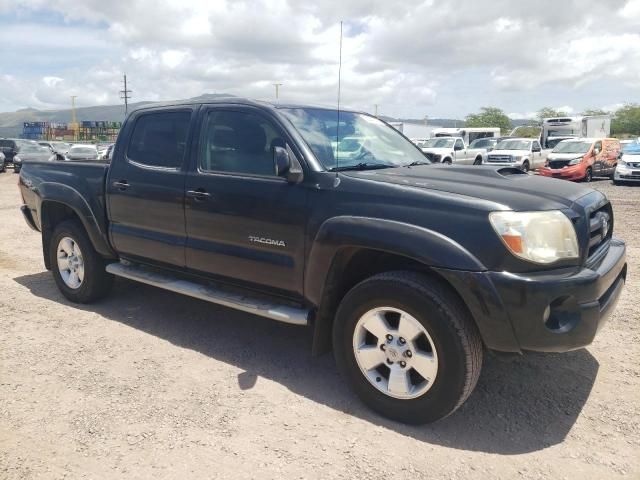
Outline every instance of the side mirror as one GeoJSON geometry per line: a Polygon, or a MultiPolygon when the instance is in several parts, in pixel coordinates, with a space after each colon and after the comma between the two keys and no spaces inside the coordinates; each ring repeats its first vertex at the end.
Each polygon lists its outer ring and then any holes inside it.
{"type": "Polygon", "coordinates": [[[277,176],[286,178],[289,183],[298,183],[302,181],[303,175],[302,168],[288,146],[287,147],[273,146],[274,165],[276,177],[277,176]]]}

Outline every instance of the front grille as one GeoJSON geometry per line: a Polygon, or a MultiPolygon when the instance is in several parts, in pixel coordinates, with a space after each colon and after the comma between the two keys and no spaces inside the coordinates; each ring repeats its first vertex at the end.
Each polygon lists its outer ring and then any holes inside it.
{"type": "Polygon", "coordinates": [[[548,162],[549,168],[554,169],[559,169],[564,167],[568,165],[569,164],[569,160],[549,160],[548,162]]]}
{"type": "Polygon", "coordinates": [[[491,163],[511,163],[512,161],[512,157],[508,155],[489,155],[488,158],[488,162],[491,163]]]}
{"type": "Polygon", "coordinates": [[[588,247],[588,260],[599,250],[601,246],[609,241],[612,236],[614,219],[613,218],[613,213],[610,202],[590,213],[589,218],[589,227],[590,237],[588,247]]]}

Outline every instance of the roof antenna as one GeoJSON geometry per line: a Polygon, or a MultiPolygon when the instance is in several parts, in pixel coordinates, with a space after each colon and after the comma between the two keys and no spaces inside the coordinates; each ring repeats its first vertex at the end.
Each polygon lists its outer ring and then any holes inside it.
{"type": "Polygon", "coordinates": [[[342,54],[343,25],[342,20],[340,23],[340,31],[339,54],[338,86],[337,107],[336,141],[336,161],[334,187],[336,187],[340,184],[340,180],[338,175],[339,157],[339,138],[340,116],[340,109],[341,87],[341,76],[342,54]]]}

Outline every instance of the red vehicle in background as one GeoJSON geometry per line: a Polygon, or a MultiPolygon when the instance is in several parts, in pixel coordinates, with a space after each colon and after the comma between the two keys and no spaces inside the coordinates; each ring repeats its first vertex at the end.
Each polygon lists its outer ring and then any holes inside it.
{"type": "Polygon", "coordinates": [[[594,176],[604,176],[611,177],[614,173],[621,148],[619,140],[612,138],[578,138],[561,141],[548,156],[545,166],[539,170],[539,175],[575,181],[583,181],[590,182],[594,176]]]}

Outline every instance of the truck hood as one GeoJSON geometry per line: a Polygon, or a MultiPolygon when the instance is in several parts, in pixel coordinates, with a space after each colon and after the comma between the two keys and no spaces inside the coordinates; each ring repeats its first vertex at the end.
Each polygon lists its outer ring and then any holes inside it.
{"type": "Polygon", "coordinates": [[[422,151],[426,153],[429,153],[438,155],[445,155],[450,154],[453,152],[453,148],[423,148],[422,151]]]}
{"type": "Polygon", "coordinates": [[[548,160],[569,160],[577,158],[582,158],[586,154],[574,153],[551,153],[547,156],[548,160]]]}
{"type": "Polygon", "coordinates": [[[508,155],[516,157],[529,155],[529,151],[517,150],[494,150],[489,153],[490,157],[492,155],[508,155]]]}
{"type": "Polygon", "coordinates": [[[525,174],[519,170],[510,167],[474,166],[432,164],[422,166],[393,168],[376,170],[343,172],[348,176],[357,178],[455,194],[473,198],[483,202],[492,203],[486,207],[495,210],[506,210],[510,209],[518,211],[543,210],[550,210],[568,208],[578,199],[595,191],[580,184],[561,180],[525,174]]]}

